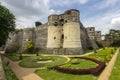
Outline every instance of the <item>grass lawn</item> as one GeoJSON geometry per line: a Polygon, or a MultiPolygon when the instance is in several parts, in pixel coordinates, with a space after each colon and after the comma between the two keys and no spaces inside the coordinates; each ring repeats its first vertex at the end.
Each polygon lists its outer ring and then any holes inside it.
{"type": "Polygon", "coordinates": [[[95,68],[97,66],[99,65],[97,64],[96,63],[89,60],[82,59],[78,58],[80,59],[76,58],[78,59],[74,58],[73,58],[69,61],[71,62],[68,62],[68,63],[61,66],[59,67],[69,68],[82,69],[95,68]]]}
{"type": "Polygon", "coordinates": [[[120,80],[120,51],[117,57],[117,59],[114,66],[110,76],[109,80],[120,80]]]}
{"type": "MultiPolygon", "coordinates": [[[[11,53],[13,54],[7,53],[3,55],[5,56],[12,60],[13,61],[19,61],[20,59],[20,54],[16,53],[11,53]]],[[[25,59],[30,56],[35,56],[35,54],[22,54],[23,58],[24,59],[25,59]]]]}
{"type": "Polygon", "coordinates": [[[52,66],[64,64],[67,60],[65,57],[57,56],[33,56],[31,57],[27,57],[27,58],[22,60],[19,64],[20,66],[30,68],[34,68],[47,67],[52,67],[52,66]],[[45,63],[36,63],[40,61],[45,61],[48,60],[46,59],[51,60],[51,62],[45,63]]]}
{"type": "MultiPolygon", "coordinates": [[[[98,76],[92,75],[77,75],[62,73],[54,70],[44,69],[39,69],[34,72],[45,80],[97,80],[98,76]]],[[[114,53],[115,51],[115,49],[111,47],[109,48],[107,48],[104,50],[97,51],[97,53],[92,54],[86,57],[94,58],[100,60],[100,61],[109,62],[109,61],[114,53]]],[[[81,64],[72,65],[74,64],[71,65],[71,63],[74,63],[75,61],[74,59],[72,60],[69,62],[63,65],[62,67],[66,67],[77,68],[89,68],[97,66],[96,65],[96,63],[87,61],[88,60],[79,60],[81,59],[77,60],[77,62],[81,64]]]]}
{"type": "MultiPolygon", "coordinates": [[[[63,67],[72,68],[93,68],[97,66],[97,64],[91,61],[80,59],[76,59],[72,58],[68,63],[64,63],[68,60],[64,57],[58,56],[39,56],[31,55],[33,56],[25,55],[24,55],[23,59],[20,63],[19,62],[20,66],[24,67],[33,68],[38,68],[45,67],[45,69],[40,69],[36,70],[35,74],[36,73],[37,74],[45,80],[97,80],[97,77],[99,76],[91,75],[76,75],[63,73],[50,69],[47,69],[47,67],[50,68],[49,67],[58,65],[63,67]],[[36,62],[43,61],[48,61],[46,60],[50,60],[53,62],[45,63],[38,63],[36,62]]],[[[97,52],[92,54],[88,56],[86,56],[86,57],[98,59],[99,60],[107,63],[112,57],[115,51],[116,51],[115,48],[109,47],[111,48],[107,48],[103,50],[97,51],[97,52]]],[[[17,60],[19,59],[19,56],[18,55],[14,55],[14,56],[8,56],[10,59],[17,60]],[[17,56],[17,58],[15,57],[16,56],[17,56]]]]}
{"type": "Polygon", "coordinates": [[[67,74],[63,73],[53,70],[44,69],[40,69],[35,72],[35,73],[41,77],[45,80],[97,80],[97,76],[91,75],[79,75],[67,74]]]}
{"type": "Polygon", "coordinates": [[[88,56],[86,57],[92,58],[105,62],[109,62],[116,50],[115,48],[111,47],[107,48],[104,49],[106,50],[102,50],[98,51],[95,53],[88,56]]]}

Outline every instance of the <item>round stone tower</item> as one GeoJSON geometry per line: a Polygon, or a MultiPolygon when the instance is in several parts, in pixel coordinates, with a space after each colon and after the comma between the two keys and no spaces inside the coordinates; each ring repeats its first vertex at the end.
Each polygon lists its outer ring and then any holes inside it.
{"type": "Polygon", "coordinates": [[[62,30],[61,26],[62,27],[60,22],[59,19],[59,15],[50,15],[48,18],[48,33],[47,44],[47,48],[60,48],[61,44],[61,34],[62,36],[61,32],[61,28],[62,30]]]}
{"type": "Polygon", "coordinates": [[[75,51],[82,52],[81,40],[80,33],[80,28],[79,15],[79,11],[74,9],[73,9],[66,11],[64,14],[64,22],[63,29],[64,37],[63,48],[67,48],[65,49],[69,48],[70,50],[75,49],[73,50],[78,49],[75,51]]]}

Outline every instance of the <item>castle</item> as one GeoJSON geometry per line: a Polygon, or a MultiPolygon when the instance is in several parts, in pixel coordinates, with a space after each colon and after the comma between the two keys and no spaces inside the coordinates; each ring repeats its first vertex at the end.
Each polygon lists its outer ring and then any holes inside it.
{"type": "Polygon", "coordinates": [[[35,28],[27,28],[15,33],[12,33],[8,36],[10,37],[7,42],[6,44],[6,48],[8,48],[13,45],[13,44],[17,42],[20,46],[21,49],[19,50],[23,51],[23,49],[28,40],[32,40],[34,42],[35,46],[36,47],[43,51],[45,53],[62,54],[82,54],[84,51],[85,50],[91,47],[95,49],[98,48],[95,41],[100,41],[101,39],[101,31],[95,31],[95,28],[93,27],[85,28],[81,22],[79,16],[80,18],[80,13],[79,11],[75,9],[71,9],[66,11],[62,14],[59,15],[55,14],[48,16],[48,22],[42,25],[38,26],[35,28]]]}

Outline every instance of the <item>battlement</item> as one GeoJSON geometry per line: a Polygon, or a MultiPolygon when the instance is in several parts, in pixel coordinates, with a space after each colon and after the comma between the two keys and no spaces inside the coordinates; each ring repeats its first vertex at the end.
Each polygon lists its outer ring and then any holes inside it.
{"type": "Polygon", "coordinates": [[[53,14],[48,16],[48,25],[61,26],[62,26],[66,23],[71,22],[79,22],[79,16],[80,12],[78,10],[74,9],[71,9],[64,12],[64,13],[59,15],[55,14],[53,14]]]}

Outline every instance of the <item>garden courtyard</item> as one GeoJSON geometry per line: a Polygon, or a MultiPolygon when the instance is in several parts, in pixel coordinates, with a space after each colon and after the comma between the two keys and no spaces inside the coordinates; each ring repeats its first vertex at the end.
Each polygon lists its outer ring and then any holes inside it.
{"type": "MultiPolygon", "coordinates": [[[[7,80],[26,80],[33,80],[32,77],[36,78],[36,80],[98,80],[102,72],[106,67],[113,56],[117,49],[118,48],[108,47],[110,48],[105,48],[97,50],[98,51],[93,51],[86,53],[82,55],[51,55],[39,53],[39,55],[33,54],[22,54],[22,58],[20,58],[20,54],[14,53],[8,54],[4,54],[3,58],[2,56],[3,62],[5,58],[7,58],[10,62],[9,66],[6,66],[5,62],[4,61],[3,64],[6,76],[7,80]],[[95,60],[106,63],[105,64],[105,65],[102,70],[101,70],[94,74],[84,74],[84,72],[79,74],[73,74],[74,72],[73,73],[69,71],[64,72],[66,71],[60,72],[59,70],[55,70],[54,66],[55,67],[56,66],[63,69],[73,69],[77,70],[82,69],[80,70],[94,69],[100,65],[90,60],[82,59],[78,57],[81,57],[88,58],[95,60]],[[70,73],[65,73],[68,72],[70,73]]],[[[111,78],[114,77],[115,71],[112,71],[110,78],[110,80],[115,80],[111,78]]],[[[117,66],[118,61],[115,65],[116,66],[117,66]]],[[[116,67],[115,68],[112,69],[116,69],[116,67]]],[[[119,53],[118,55],[120,55],[119,53]]],[[[109,74],[108,72],[107,74],[109,74]]],[[[120,75],[120,72],[119,73],[120,75]]]]}

